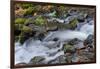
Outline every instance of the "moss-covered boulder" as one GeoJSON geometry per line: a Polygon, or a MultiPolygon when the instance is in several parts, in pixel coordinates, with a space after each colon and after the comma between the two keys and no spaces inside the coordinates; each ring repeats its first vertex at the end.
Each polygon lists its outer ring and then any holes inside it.
{"type": "Polygon", "coordinates": [[[74,53],[75,51],[75,47],[71,45],[67,44],[64,44],[63,49],[65,53],[74,53]]]}
{"type": "Polygon", "coordinates": [[[18,41],[22,44],[28,39],[31,37],[33,37],[35,35],[35,31],[32,31],[34,30],[29,27],[24,25],[22,27],[18,29],[18,27],[15,31],[15,41],[18,41]],[[19,31],[20,31],[20,32],[19,33],[19,31]]]}
{"type": "Polygon", "coordinates": [[[47,23],[47,21],[45,17],[41,16],[35,16],[37,17],[32,18],[34,17],[30,18],[29,18],[25,21],[25,25],[33,24],[37,26],[45,26],[47,23]]]}
{"type": "Polygon", "coordinates": [[[35,24],[41,26],[45,25],[47,22],[47,21],[44,17],[40,16],[38,16],[35,20],[35,24]]]}
{"type": "Polygon", "coordinates": [[[23,44],[25,40],[26,40],[32,36],[34,36],[33,31],[30,27],[26,26],[23,26],[22,30],[21,28],[21,33],[19,37],[19,40],[21,44],[23,44]]]}
{"type": "Polygon", "coordinates": [[[71,22],[70,20],[70,24],[69,22],[68,26],[70,29],[75,29],[77,25],[78,21],[75,17],[71,22]]]}

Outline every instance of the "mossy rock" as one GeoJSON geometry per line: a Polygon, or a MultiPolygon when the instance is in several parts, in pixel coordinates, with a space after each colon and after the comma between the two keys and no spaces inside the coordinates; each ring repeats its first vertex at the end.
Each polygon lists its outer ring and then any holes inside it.
{"type": "Polygon", "coordinates": [[[23,26],[22,31],[22,32],[27,33],[32,32],[32,29],[31,28],[27,26],[23,26]]]}
{"type": "Polygon", "coordinates": [[[79,39],[75,38],[71,40],[68,42],[68,44],[73,45],[77,44],[81,41],[79,39]]]}
{"type": "Polygon", "coordinates": [[[70,25],[68,27],[72,29],[73,29],[77,26],[78,20],[75,18],[71,21],[70,22],[68,25],[70,25]]]}
{"type": "Polygon", "coordinates": [[[25,9],[24,16],[28,15],[32,15],[33,14],[35,9],[32,7],[27,8],[29,9],[25,9]]]}
{"type": "Polygon", "coordinates": [[[34,24],[36,24],[34,22],[34,18],[28,18],[27,20],[26,18],[25,25],[34,24]]]}
{"type": "Polygon", "coordinates": [[[35,64],[41,64],[42,62],[45,58],[41,56],[37,56],[33,58],[29,61],[32,63],[35,64]]]}
{"type": "Polygon", "coordinates": [[[21,34],[19,35],[19,39],[18,39],[21,44],[23,44],[26,40],[32,36],[33,32],[31,28],[27,26],[23,26],[23,28],[21,30],[21,34]]]}
{"type": "Polygon", "coordinates": [[[38,16],[34,18],[29,18],[25,21],[25,25],[33,24],[39,26],[45,26],[47,23],[46,17],[45,19],[43,16],[38,16]]]}
{"type": "Polygon", "coordinates": [[[34,5],[30,3],[17,3],[19,4],[15,4],[17,5],[24,9],[26,9],[30,7],[34,7],[34,5]]]}
{"type": "Polygon", "coordinates": [[[14,24],[14,29],[17,30],[21,30],[23,28],[23,24],[14,24]]]}
{"type": "Polygon", "coordinates": [[[75,52],[75,47],[71,45],[65,44],[64,45],[63,49],[66,54],[68,52],[71,53],[75,52]]]}
{"type": "Polygon", "coordinates": [[[24,23],[26,19],[24,18],[16,18],[15,20],[15,24],[24,24],[24,23]]]}
{"type": "Polygon", "coordinates": [[[42,26],[46,24],[47,22],[47,21],[44,17],[40,16],[39,16],[34,20],[36,21],[34,21],[36,25],[42,26]]]}

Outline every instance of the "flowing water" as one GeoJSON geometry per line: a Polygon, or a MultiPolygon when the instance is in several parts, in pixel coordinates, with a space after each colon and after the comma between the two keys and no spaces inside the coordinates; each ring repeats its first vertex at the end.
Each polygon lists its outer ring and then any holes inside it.
{"type": "Polygon", "coordinates": [[[22,45],[18,42],[15,43],[15,64],[22,63],[29,63],[32,58],[36,56],[43,56],[45,58],[44,62],[47,63],[52,60],[53,60],[62,55],[64,55],[64,51],[62,50],[61,50],[63,46],[63,42],[66,41],[73,40],[71,39],[77,38],[82,41],[84,41],[87,37],[89,34],[93,34],[94,30],[93,31],[94,27],[93,29],[94,26],[93,23],[89,22],[91,23],[88,23],[81,25],[80,29],[78,26],[76,29],[77,30],[71,30],[57,31],[49,32],[47,36],[42,40],[44,41],[37,40],[33,40],[35,39],[31,38],[24,42],[24,44],[22,45]],[[60,40],[56,41],[53,41],[54,38],[58,38],[60,40]],[[78,31],[77,29],[78,27],[78,31]],[[52,54],[54,55],[51,55],[52,54]]]}

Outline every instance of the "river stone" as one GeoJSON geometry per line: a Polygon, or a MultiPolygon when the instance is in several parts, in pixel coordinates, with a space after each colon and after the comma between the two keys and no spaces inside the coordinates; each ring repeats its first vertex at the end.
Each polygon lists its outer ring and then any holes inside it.
{"type": "Polygon", "coordinates": [[[58,29],[58,27],[56,26],[47,26],[46,30],[48,31],[46,32],[51,31],[57,31],[58,29]]]}
{"type": "Polygon", "coordinates": [[[86,52],[86,48],[85,50],[80,50],[80,54],[79,55],[83,58],[85,58],[83,60],[85,61],[86,57],[88,59],[86,61],[94,61],[94,57],[95,59],[94,55],[95,57],[94,52],[91,52],[87,50],[86,52]]]}
{"type": "Polygon", "coordinates": [[[73,45],[77,44],[81,41],[80,40],[76,38],[71,40],[68,42],[68,44],[73,45]]]}
{"type": "Polygon", "coordinates": [[[74,57],[70,60],[73,62],[79,62],[79,58],[80,59],[77,55],[77,57],[74,57]]]}
{"type": "Polygon", "coordinates": [[[76,50],[74,46],[66,44],[65,43],[63,49],[65,53],[74,53],[76,50]]]}
{"type": "Polygon", "coordinates": [[[84,22],[87,15],[87,14],[80,13],[77,17],[77,18],[79,22],[84,22]]]}
{"type": "Polygon", "coordinates": [[[46,59],[42,56],[36,56],[34,57],[30,60],[30,63],[35,64],[42,64],[44,62],[42,61],[46,59]]]}
{"type": "Polygon", "coordinates": [[[94,39],[93,35],[90,34],[86,39],[84,42],[84,44],[89,46],[92,45],[93,41],[93,37],[94,39]]]}
{"type": "Polygon", "coordinates": [[[69,15],[74,16],[72,15],[77,15],[78,14],[78,10],[73,8],[69,10],[68,13],[69,15]]]}
{"type": "Polygon", "coordinates": [[[50,64],[55,64],[66,63],[66,60],[64,59],[66,59],[65,55],[62,55],[53,60],[47,63],[50,64]]]}

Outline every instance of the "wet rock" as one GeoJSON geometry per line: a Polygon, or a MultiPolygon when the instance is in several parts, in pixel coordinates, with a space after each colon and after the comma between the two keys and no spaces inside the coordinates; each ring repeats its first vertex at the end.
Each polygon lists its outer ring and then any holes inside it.
{"type": "Polygon", "coordinates": [[[48,26],[47,28],[47,32],[50,31],[57,31],[58,29],[58,27],[56,26],[48,26]]]}
{"type": "Polygon", "coordinates": [[[19,66],[28,65],[26,63],[19,63],[14,66],[19,66]]]}
{"type": "Polygon", "coordinates": [[[91,60],[94,60],[95,59],[94,55],[95,54],[90,52],[86,54],[86,57],[91,60]]]}
{"type": "Polygon", "coordinates": [[[93,35],[90,34],[84,42],[85,45],[87,45],[91,46],[93,42],[94,38],[93,35]]]}
{"type": "Polygon", "coordinates": [[[31,24],[34,24],[35,17],[31,17],[27,19],[26,18],[25,25],[27,26],[31,24]]]}
{"type": "Polygon", "coordinates": [[[75,53],[76,50],[74,46],[66,44],[65,43],[63,49],[65,53],[75,53]]]}
{"type": "Polygon", "coordinates": [[[78,10],[73,8],[69,10],[68,13],[69,15],[74,16],[72,15],[77,15],[78,14],[78,10]]]}
{"type": "Polygon", "coordinates": [[[65,58],[66,63],[71,63],[72,61],[72,54],[71,53],[67,53],[65,54],[66,60],[65,58]]]}
{"type": "Polygon", "coordinates": [[[74,56],[71,60],[73,62],[79,62],[79,58],[80,59],[78,56],[74,56]]]}
{"type": "Polygon", "coordinates": [[[73,29],[75,29],[77,27],[78,21],[76,18],[71,21],[70,22],[68,25],[69,25],[68,28],[73,29]]]}
{"type": "Polygon", "coordinates": [[[79,62],[90,62],[90,58],[89,60],[84,54],[83,56],[79,56],[80,60],[79,58],[79,62]]]}
{"type": "Polygon", "coordinates": [[[39,33],[41,34],[37,35],[37,38],[42,41],[44,39],[45,35],[44,33],[39,33]]]}
{"type": "Polygon", "coordinates": [[[43,60],[45,60],[45,58],[41,56],[37,56],[33,58],[30,60],[31,65],[32,64],[43,64],[43,60]]]}
{"type": "Polygon", "coordinates": [[[66,59],[65,61],[66,57],[63,55],[60,56],[53,60],[47,63],[50,64],[55,64],[66,63],[66,59]]]}
{"type": "Polygon", "coordinates": [[[87,14],[80,13],[77,17],[78,21],[80,22],[84,22],[86,18],[87,14]]]}
{"type": "Polygon", "coordinates": [[[80,49],[85,47],[83,43],[84,42],[79,42],[73,46],[77,49],[80,49]]]}
{"type": "Polygon", "coordinates": [[[81,41],[80,40],[76,38],[71,40],[68,42],[68,44],[73,45],[77,44],[81,41]]]}
{"type": "Polygon", "coordinates": [[[90,21],[93,20],[93,17],[88,15],[87,16],[86,18],[88,23],[90,21]]]}
{"type": "Polygon", "coordinates": [[[21,31],[22,30],[15,30],[14,32],[15,36],[16,36],[20,35],[21,31]]]}
{"type": "Polygon", "coordinates": [[[71,20],[72,21],[75,17],[73,16],[67,16],[69,17],[65,18],[64,22],[65,24],[69,24],[71,20]]]}
{"type": "Polygon", "coordinates": [[[94,61],[95,60],[94,53],[95,52],[91,52],[86,49],[84,50],[80,50],[80,52],[79,56],[81,56],[80,59],[81,62],[86,62],[89,61],[87,62],[94,61]]]}
{"type": "Polygon", "coordinates": [[[19,40],[22,45],[28,38],[29,38],[35,35],[37,33],[31,29],[31,28],[27,26],[23,26],[22,31],[21,29],[21,34],[19,36],[19,40]]]}
{"type": "Polygon", "coordinates": [[[89,25],[93,25],[94,24],[94,20],[90,20],[92,21],[89,21],[89,25]]]}
{"type": "Polygon", "coordinates": [[[53,41],[58,41],[59,39],[58,38],[54,38],[53,41]]]}

